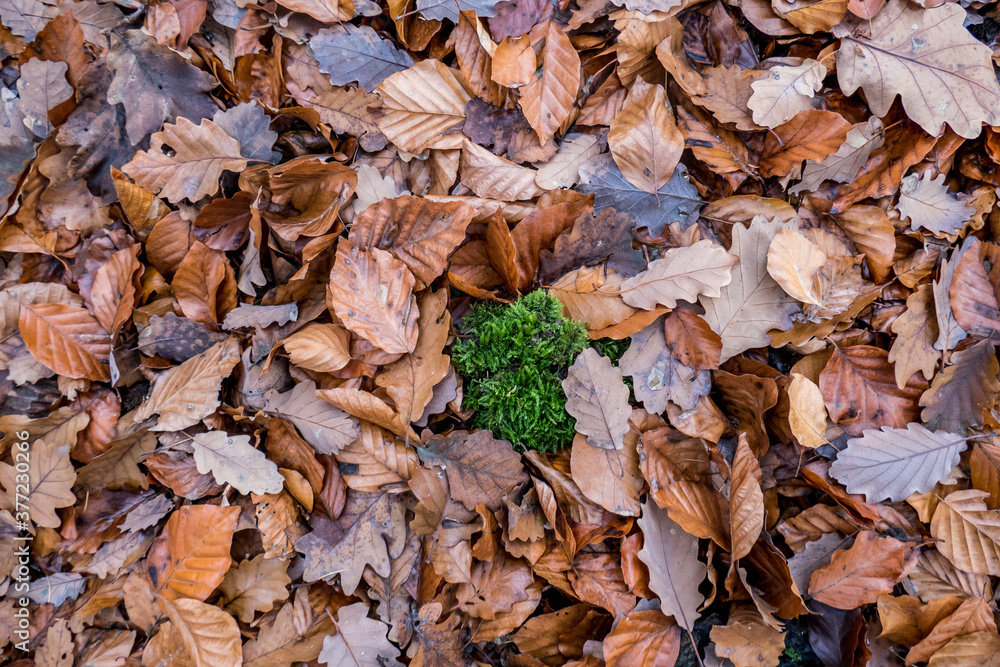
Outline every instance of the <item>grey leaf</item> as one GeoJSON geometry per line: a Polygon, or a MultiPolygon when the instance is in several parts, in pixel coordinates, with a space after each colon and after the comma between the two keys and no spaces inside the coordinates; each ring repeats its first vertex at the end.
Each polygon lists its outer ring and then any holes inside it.
{"type": "Polygon", "coordinates": [[[217,111],[212,120],[228,134],[239,141],[241,146],[241,154],[248,159],[274,163],[272,148],[279,135],[270,129],[270,118],[256,102],[243,103],[225,111],[217,111]]]}
{"type": "Polygon", "coordinates": [[[370,93],[388,76],[408,68],[414,64],[412,59],[407,53],[396,48],[390,41],[382,39],[375,30],[368,26],[356,26],[352,24],[341,24],[321,31],[310,40],[310,45],[319,63],[320,71],[329,74],[331,83],[336,86],[356,82],[370,93]]]}
{"type": "Polygon", "coordinates": [[[704,203],[698,196],[696,188],[689,181],[686,168],[682,165],[678,165],[672,177],[655,195],[639,189],[627,181],[615,163],[610,153],[603,153],[590,159],[580,167],[581,183],[576,187],[581,192],[595,194],[595,213],[609,206],[634,218],[637,227],[646,227],[652,237],[659,236],[670,223],[679,221],[683,230],[697,221],[700,209],[704,203]]]}

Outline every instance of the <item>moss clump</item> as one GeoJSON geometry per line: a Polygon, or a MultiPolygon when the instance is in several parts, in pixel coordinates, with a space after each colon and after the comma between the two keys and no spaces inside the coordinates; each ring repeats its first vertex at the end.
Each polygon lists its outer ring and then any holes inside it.
{"type": "Polygon", "coordinates": [[[574,435],[574,420],[565,410],[566,399],[561,384],[569,367],[589,342],[583,324],[562,318],[560,301],[539,289],[509,305],[490,303],[477,304],[461,324],[460,338],[453,348],[452,359],[464,380],[465,398],[463,407],[475,409],[472,423],[473,427],[491,430],[496,437],[508,440],[520,451],[528,449],[555,451],[570,442],[574,435]]]}

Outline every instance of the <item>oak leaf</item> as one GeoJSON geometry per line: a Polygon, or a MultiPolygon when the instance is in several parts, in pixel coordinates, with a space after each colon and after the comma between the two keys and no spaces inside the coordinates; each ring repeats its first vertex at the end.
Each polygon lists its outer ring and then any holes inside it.
{"type": "Polygon", "coordinates": [[[903,389],[911,376],[919,370],[928,381],[932,378],[940,355],[934,347],[938,334],[934,309],[935,304],[931,286],[922,285],[906,299],[906,311],[893,322],[891,329],[897,336],[890,349],[888,359],[894,366],[897,387],[903,389]]]}
{"type": "Polygon", "coordinates": [[[257,494],[278,493],[284,488],[284,479],[275,464],[267,459],[264,454],[250,445],[250,436],[241,435],[232,436],[222,430],[193,435],[194,456],[199,472],[203,474],[212,473],[217,483],[231,485],[241,493],[246,495],[252,492],[257,494]]]}
{"type": "MultiPolygon", "coordinates": [[[[27,519],[39,527],[57,528],[61,523],[55,509],[73,506],[77,501],[72,489],[77,476],[69,456],[70,446],[56,442],[50,443],[38,438],[31,445],[27,474],[27,491],[22,477],[24,471],[0,461],[0,484],[6,492],[2,498],[5,509],[17,514],[26,513],[27,519]]],[[[19,515],[18,520],[23,520],[19,515]]]]}
{"type": "Polygon", "coordinates": [[[800,65],[794,66],[779,65],[768,70],[771,74],[752,83],[753,94],[747,103],[748,108],[752,111],[754,122],[769,128],[775,128],[789,121],[800,112],[812,108],[814,104],[813,98],[822,87],[828,69],[821,62],[811,59],[806,59],[800,65]]]}
{"type": "Polygon", "coordinates": [[[256,611],[266,612],[273,608],[275,602],[287,599],[289,594],[286,587],[292,582],[286,573],[288,561],[264,558],[262,553],[252,559],[248,559],[228,571],[219,587],[223,597],[222,603],[225,608],[233,613],[243,622],[252,623],[256,611]]]}
{"type": "Polygon", "coordinates": [[[369,566],[383,578],[390,574],[391,559],[399,555],[403,549],[406,526],[404,519],[405,509],[400,498],[383,492],[371,493],[352,492],[348,496],[348,502],[343,512],[335,522],[335,536],[333,545],[315,531],[298,539],[294,547],[306,557],[304,580],[310,582],[340,574],[341,587],[348,595],[353,594],[360,582],[365,567],[369,566]]]}
{"type": "Polygon", "coordinates": [[[693,303],[700,297],[716,298],[721,295],[721,289],[732,281],[732,271],[738,263],[738,258],[727,252],[723,247],[708,240],[702,240],[690,246],[666,250],[662,257],[650,263],[647,270],[625,281],[620,288],[621,296],[628,305],[652,311],[659,304],[673,309],[680,299],[693,303]]]}
{"type": "Polygon", "coordinates": [[[933,137],[939,135],[945,122],[961,137],[974,138],[980,134],[983,122],[994,126],[1000,122],[1000,88],[994,75],[989,49],[964,29],[964,14],[956,7],[944,5],[930,9],[917,8],[903,0],[890,0],[872,20],[869,29],[863,34],[845,35],[837,55],[837,74],[842,91],[849,96],[862,87],[874,116],[885,117],[896,96],[900,96],[907,115],[933,137]]]}
{"type": "Polygon", "coordinates": [[[721,362],[747,349],[769,344],[768,330],[790,328],[792,314],[797,306],[767,272],[768,246],[784,225],[777,221],[767,222],[762,216],[754,217],[749,229],[739,225],[734,226],[731,253],[739,257],[739,263],[732,273],[732,282],[722,287],[720,297],[700,296],[699,301],[705,309],[704,319],[721,338],[723,345],[721,362]]]}
{"type": "Polygon", "coordinates": [[[147,558],[146,571],[154,591],[168,600],[184,598],[204,601],[223,580],[231,565],[230,548],[239,516],[239,508],[208,505],[192,505],[179,508],[171,516],[159,537],[154,541],[147,558]]]}
{"type": "Polygon", "coordinates": [[[134,179],[138,185],[155,192],[172,203],[187,199],[193,202],[218,192],[220,178],[224,170],[239,171],[247,165],[248,160],[241,155],[239,143],[211,121],[204,118],[198,126],[186,118],[180,117],[175,124],[165,125],[163,131],[155,133],[151,138],[150,149],[136,154],[132,161],[122,167],[122,171],[134,179]]]}
{"type": "Polygon", "coordinates": [[[613,367],[609,359],[592,348],[587,348],[579,355],[570,368],[562,385],[567,397],[566,410],[576,421],[575,427],[578,432],[584,434],[591,445],[606,449],[623,449],[624,437],[629,429],[628,421],[631,411],[628,402],[628,389],[623,382],[621,370],[613,367]]]}
{"type": "Polygon", "coordinates": [[[582,267],[565,274],[549,288],[551,294],[560,300],[567,316],[574,320],[586,324],[588,330],[599,330],[622,322],[636,313],[636,309],[626,304],[620,294],[620,289],[625,277],[613,269],[606,269],[599,267],[582,267]]]}
{"type": "Polygon", "coordinates": [[[932,179],[930,173],[925,173],[922,178],[916,173],[901,179],[899,200],[895,207],[900,213],[900,218],[909,219],[912,230],[925,229],[939,238],[957,234],[974,213],[975,209],[949,193],[942,174],[932,179]]]}
{"type": "Polygon", "coordinates": [[[368,605],[362,602],[342,607],[337,611],[337,634],[325,638],[318,660],[330,667],[387,667],[398,665],[399,649],[389,642],[386,636],[388,627],[380,621],[367,618],[368,605]]]}
{"type": "Polygon", "coordinates": [[[481,503],[492,509],[497,509],[516,486],[529,480],[519,456],[507,441],[494,439],[490,431],[479,430],[474,432],[454,431],[446,436],[432,435],[423,446],[416,447],[421,460],[428,465],[441,467],[447,476],[453,497],[471,510],[481,503]]]}

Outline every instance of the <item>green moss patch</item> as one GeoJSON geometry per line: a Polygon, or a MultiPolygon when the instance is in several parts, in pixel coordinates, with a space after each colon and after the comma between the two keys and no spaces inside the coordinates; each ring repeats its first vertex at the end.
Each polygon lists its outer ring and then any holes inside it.
{"type": "Polygon", "coordinates": [[[560,302],[541,289],[507,305],[488,303],[477,304],[463,322],[459,331],[460,337],[452,349],[452,358],[464,381],[465,397],[463,407],[475,409],[472,426],[491,430],[496,437],[509,440],[519,452],[528,449],[554,451],[571,442],[574,435],[574,420],[565,410],[566,399],[561,384],[576,357],[589,343],[583,324],[562,318],[560,302]]]}

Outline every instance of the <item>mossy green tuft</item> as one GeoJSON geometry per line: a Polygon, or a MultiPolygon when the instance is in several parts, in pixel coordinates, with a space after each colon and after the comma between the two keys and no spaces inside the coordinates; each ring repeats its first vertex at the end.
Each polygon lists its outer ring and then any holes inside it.
{"type": "Polygon", "coordinates": [[[453,347],[452,358],[464,381],[465,399],[462,407],[475,409],[472,426],[491,430],[496,437],[509,440],[517,450],[555,451],[571,442],[575,432],[573,419],[565,410],[566,399],[561,383],[576,357],[589,343],[583,324],[562,318],[560,302],[543,290],[538,290],[509,305],[483,303],[475,305],[462,323],[459,339],[453,347]]]}

